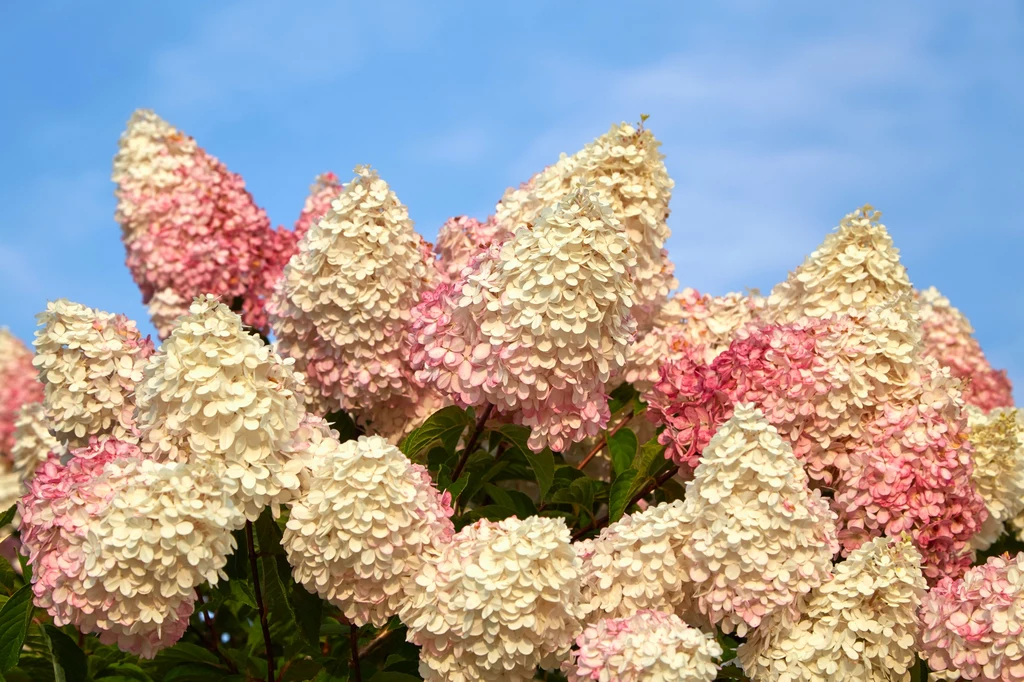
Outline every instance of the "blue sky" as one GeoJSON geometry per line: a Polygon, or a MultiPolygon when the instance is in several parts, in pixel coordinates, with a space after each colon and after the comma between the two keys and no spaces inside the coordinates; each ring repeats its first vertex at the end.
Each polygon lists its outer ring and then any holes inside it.
{"type": "Polygon", "coordinates": [[[880,209],[916,286],[936,285],[970,317],[991,360],[1024,384],[1024,271],[1024,225],[1017,200],[1024,186],[1024,10],[1020,1],[823,3],[817,2],[516,2],[214,2],[4,2],[0,9],[0,257],[0,322],[28,341],[45,300],[61,297],[132,316],[151,329],[123,261],[109,175],[119,133],[134,108],[151,106],[245,178],[252,193],[277,224],[293,224],[315,174],[332,169],[346,180],[356,164],[371,163],[388,180],[428,239],[451,214],[488,215],[504,190],[622,121],[648,113],[676,183],[672,204],[670,248],[681,283],[717,294],[750,286],[767,290],[816,246],[844,214],[869,201],[880,209]]]}

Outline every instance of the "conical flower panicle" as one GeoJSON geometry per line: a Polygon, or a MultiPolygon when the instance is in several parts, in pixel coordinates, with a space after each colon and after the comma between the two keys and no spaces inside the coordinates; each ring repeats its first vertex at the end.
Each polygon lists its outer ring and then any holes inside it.
{"type": "MultiPolygon", "coordinates": [[[[117,215],[127,252],[127,263],[147,305],[156,293],[171,290],[187,301],[200,294],[213,294],[230,303],[238,301],[247,324],[265,332],[267,324],[264,302],[269,292],[264,270],[276,268],[275,261],[282,257],[284,233],[272,230],[267,214],[256,206],[242,179],[186,136],[151,111],[141,110],[134,112],[120,140],[113,173],[118,201],[117,215]]],[[[164,325],[167,315],[157,317],[161,337],[170,331],[164,325]]]]}
{"type": "Polygon", "coordinates": [[[945,578],[925,595],[920,609],[921,625],[921,654],[932,670],[951,679],[979,680],[985,682],[1018,682],[1024,679],[1024,552],[1012,557],[1006,554],[989,558],[985,564],[969,569],[961,579],[945,578]]]}
{"type": "Polygon", "coordinates": [[[294,440],[303,414],[298,395],[302,378],[293,371],[291,361],[282,359],[256,335],[245,332],[241,318],[212,296],[197,296],[189,312],[146,365],[136,392],[142,452],[159,461],[194,462],[198,467],[223,468],[226,484],[248,518],[254,521],[267,504],[287,502],[298,490],[302,461],[291,454],[298,445],[294,440]]]}
{"type": "Polygon", "coordinates": [[[322,463],[311,470],[309,481],[292,507],[283,542],[295,579],[308,590],[335,605],[355,624],[381,627],[397,613],[408,586],[430,552],[437,554],[454,533],[450,495],[438,493],[424,467],[412,463],[398,449],[376,435],[340,444],[334,439],[324,439],[326,447],[322,463]]]}
{"type": "Polygon", "coordinates": [[[1005,523],[1024,511],[1024,431],[1020,422],[1021,416],[1019,410],[998,408],[986,413],[976,407],[968,406],[967,412],[970,441],[973,449],[973,466],[972,479],[975,488],[984,500],[988,516],[980,531],[971,541],[976,549],[985,549],[996,541],[1003,532],[1005,523]]]}
{"type": "Polygon", "coordinates": [[[822,245],[808,256],[802,265],[789,275],[788,279],[774,288],[767,301],[766,316],[774,322],[791,322],[803,317],[820,317],[862,313],[873,307],[886,304],[895,299],[902,299],[908,312],[912,303],[912,287],[887,230],[879,221],[881,214],[868,204],[843,218],[837,230],[827,236],[822,245]]]}
{"type": "Polygon", "coordinates": [[[510,232],[499,225],[493,217],[483,222],[466,216],[452,217],[440,228],[435,248],[440,260],[439,266],[449,282],[457,280],[465,269],[470,266],[474,259],[488,251],[492,245],[501,243],[511,236],[510,232]]]}
{"type": "Polygon", "coordinates": [[[967,404],[976,406],[985,411],[1013,407],[1012,386],[1004,370],[996,370],[990,365],[974,335],[974,330],[967,318],[933,287],[918,293],[919,312],[924,342],[923,351],[926,356],[935,358],[942,365],[950,368],[952,375],[964,380],[963,397],[967,404]]]}
{"type": "Polygon", "coordinates": [[[623,123],[611,126],[609,131],[569,158],[565,156],[532,179],[525,188],[507,193],[496,209],[498,224],[513,232],[523,225],[535,225],[541,211],[578,184],[592,182],[599,201],[608,204],[631,242],[637,260],[633,270],[636,287],[636,317],[642,330],[648,330],[665,298],[678,284],[673,275],[674,268],[664,247],[670,234],[666,221],[669,214],[669,202],[674,183],[668,175],[657,141],[649,130],[623,123]]]}
{"type": "Polygon", "coordinates": [[[564,659],[581,627],[579,621],[579,599],[580,563],[570,543],[570,533],[563,520],[533,516],[523,520],[512,517],[496,522],[481,520],[457,532],[438,558],[430,560],[408,588],[400,617],[409,629],[408,640],[421,647],[419,673],[428,682],[475,682],[481,680],[532,681],[537,667],[554,668],[564,659]]]}
{"type": "Polygon", "coordinates": [[[344,186],[335,173],[331,172],[325,172],[316,177],[314,183],[311,187],[299,217],[294,224],[293,232],[295,236],[296,243],[306,235],[311,227],[321,220],[329,211],[332,203],[344,190],[344,186]]]}
{"type": "Polygon", "coordinates": [[[626,618],[638,611],[651,609],[683,616],[691,607],[689,580],[683,548],[691,518],[687,516],[681,499],[670,503],[662,503],[623,517],[603,530],[596,539],[577,542],[574,549],[582,562],[581,587],[581,601],[582,617],[590,624],[604,618],[626,618]]]}
{"type": "Polygon", "coordinates": [[[781,615],[765,621],[737,651],[744,672],[755,682],[815,682],[828,679],[874,682],[911,682],[911,670],[917,663],[915,645],[919,624],[917,610],[926,589],[920,566],[920,556],[908,537],[874,539],[834,566],[834,577],[810,594],[797,620],[781,615]]]}
{"type": "Polygon", "coordinates": [[[0,328],[0,460],[10,460],[15,441],[16,422],[19,411],[26,404],[40,402],[43,398],[43,386],[37,380],[37,372],[33,366],[33,356],[31,351],[5,328],[0,328]]]}
{"type": "Polygon", "coordinates": [[[922,363],[910,386],[917,395],[912,399],[882,405],[865,421],[860,438],[851,445],[848,464],[836,485],[834,505],[839,512],[840,539],[847,553],[876,535],[895,536],[909,531],[923,557],[925,575],[931,583],[946,575],[958,577],[971,563],[971,539],[980,529],[987,515],[984,501],[972,483],[973,466],[966,419],[957,381],[930,359],[922,363]]]}
{"type": "Polygon", "coordinates": [[[40,329],[36,332],[34,365],[45,388],[44,404],[49,424],[59,439],[67,441],[71,448],[85,446],[93,436],[108,436],[131,442],[136,441],[133,394],[142,376],[142,367],[154,351],[150,337],[142,337],[134,322],[123,316],[93,309],[62,299],[48,303],[46,310],[37,316],[40,329]]]}
{"type": "Polygon", "coordinates": [[[15,422],[14,443],[12,449],[13,471],[24,486],[31,479],[36,469],[54,453],[63,450],[62,446],[50,432],[43,405],[35,402],[23,404],[15,422]]]}
{"type": "Polygon", "coordinates": [[[796,614],[798,600],[829,577],[832,556],[839,551],[833,514],[818,490],[809,491],[807,475],[785,441],[758,410],[748,403],[736,404],[733,417],[719,429],[705,451],[686,490],[685,513],[691,521],[684,550],[694,595],[702,612],[728,632],[736,631],[741,637],[775,611],[789,610],[796,614]]]}
{"type": "Polygon", "coordinates": [[[492,250],[493,258],[482,259],[454,285],[440,287],[418,305],[411,354],[420,381],[436,387],[463,406],[490,403],[532,429],[528,446],[538,451],[547,446],[559,451],[603,429],[609,417],[604,389],[612,374],[621,370],[635,327],[631,313],[634,291],[630,270],[634,257],[630,244],[613,215],[586,189],[578,188],[566,195],[557,205],[543,212],[533,227],[521,227],[510,240],[492,250]]]}
{"type": "Polygon", "coordinates": [[[688,625],[675,615],[650,610],[637,612],[628,618],[602,620],[588,628],[577,638],[578,650],[573,652],[571,661],[562,665],[569,682],[589,682],[593,680],[615,680],[619,682],[641,682],[647,680],[660,680],[676,682],[710,682],[716,677],[719,667],[715,662],[724,652],[714,637],[688,625]]]}
{"type": "Polygon", "coordinates": [[[334,201],[326,215],[309,229],[287,267],[271,302],[272,325],[282,352],[296,359],[297,368],[308,376],[308,404],[322,414],[344,408],[364,424],[370,424],[379,410],[394,398],[407,394],[412,378],[405,357],[404,344],[411,311],[422,291],[437,277],[430,255],[424,252],[422,238],[414,232],[407,210],[383,180],[368,167],[359,167],[355,178],[334,201]]]}

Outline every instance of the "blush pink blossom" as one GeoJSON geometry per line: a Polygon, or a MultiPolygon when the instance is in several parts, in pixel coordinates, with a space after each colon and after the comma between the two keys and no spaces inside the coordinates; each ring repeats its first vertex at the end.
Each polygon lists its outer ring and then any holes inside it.
{"type": "Polygon", "coordinates": [[[5,328],[0,328],[0,461],[10,462],[14,443],[15,422],[23,405],[40,402],[43,398],[43,386],[37,379],[37,372],[33,365],[33,353],[5,328]]]}

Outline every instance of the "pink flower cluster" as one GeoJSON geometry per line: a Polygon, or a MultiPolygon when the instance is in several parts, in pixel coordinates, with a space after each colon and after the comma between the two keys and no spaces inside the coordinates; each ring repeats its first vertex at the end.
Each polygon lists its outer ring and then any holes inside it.
{"type": "MultiPolygon", "coordinates": [[[[122,138],[114,166],[114,180],[117,184],[118,214],[127,253],[127,264],[147,303],[161,292],[174,292],[182,301],[182,315],[193,297],[205,293],[216,295],[229,304],[239,303],[246,323],[260,330],[268,329],[264,303],[273,283],[264,273],[279,273],[294,250],[295,234],[283,229],[273,230],[265,211],[255,204],[241,177],[154,113],[140,110],[134,113],[122,138]]],[[[161,319],[174,319],[161,309],[161,319]]],[[[161,301],[166,302],[171,294],[164,293],[161,301]]],[[[159,329],[164,337],[170,329],[159,329]]]]}
{"type": "Polygon", "coordinates": [[[32,352],[6,329],[0,329],[0,460],[9,462],[14,444],[15,421],[22,406],[29,403],[41,402],[43,395],[43,385],[37,381],[32,352]]]}
{"type": "Polygon", "coordinates": [[[1013,557],[1006,555],[992,557],[983,565],[972,568],[960,579],[945,578],[924,596],[920,610],[922,629],[920,641],[922,652],[932,670],[949,677],[988,682],[1019,682],[1024,679],[1024,552],[1013,557]]]}
{"type": "Polygon", "coordinates": [[[449,281],[456,281],[474,259],[485,255],[492,245],[502,243],[512,235],[498,223],[494,217],[489,218],[484,222],[465,216],[452,217],[440,228],[434,249],[439,258],[439,266],[449,281]]]}
{"type": "Polygon", "coordinates": [[[1012,387],[1005,370],[996,370],[990,365],[973,333],[973,328],[965,316],[933,287],[918,293],[918,298],[925,355],[935,358],[942,365],[949,368],[953,376],[964,380],[962,389],[964,402],[977,406],[986,412],[999,407],[1013,407],[1012,387]]]}

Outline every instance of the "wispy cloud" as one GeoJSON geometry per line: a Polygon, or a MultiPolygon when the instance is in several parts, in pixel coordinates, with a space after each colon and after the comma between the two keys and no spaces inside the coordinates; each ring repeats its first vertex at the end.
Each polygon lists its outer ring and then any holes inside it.
{"type": "Polygon", "coordinates": [[[417,46],[434,24],[431,14],[410,2],[388,3],[339,3],[326,0],[314,0],[298,3],[278,3],[267,0],[240,0],[214,8],[202,17],[190,39],[155,55],[152,68],[153,96],[157,106],[177,111],[204,110],[231,105],[248,96],[286,97],[292,92],[307,86],[329,87],[353,69],[373,68],[370,57],[375,50],[404,50],[417,46]]]}

